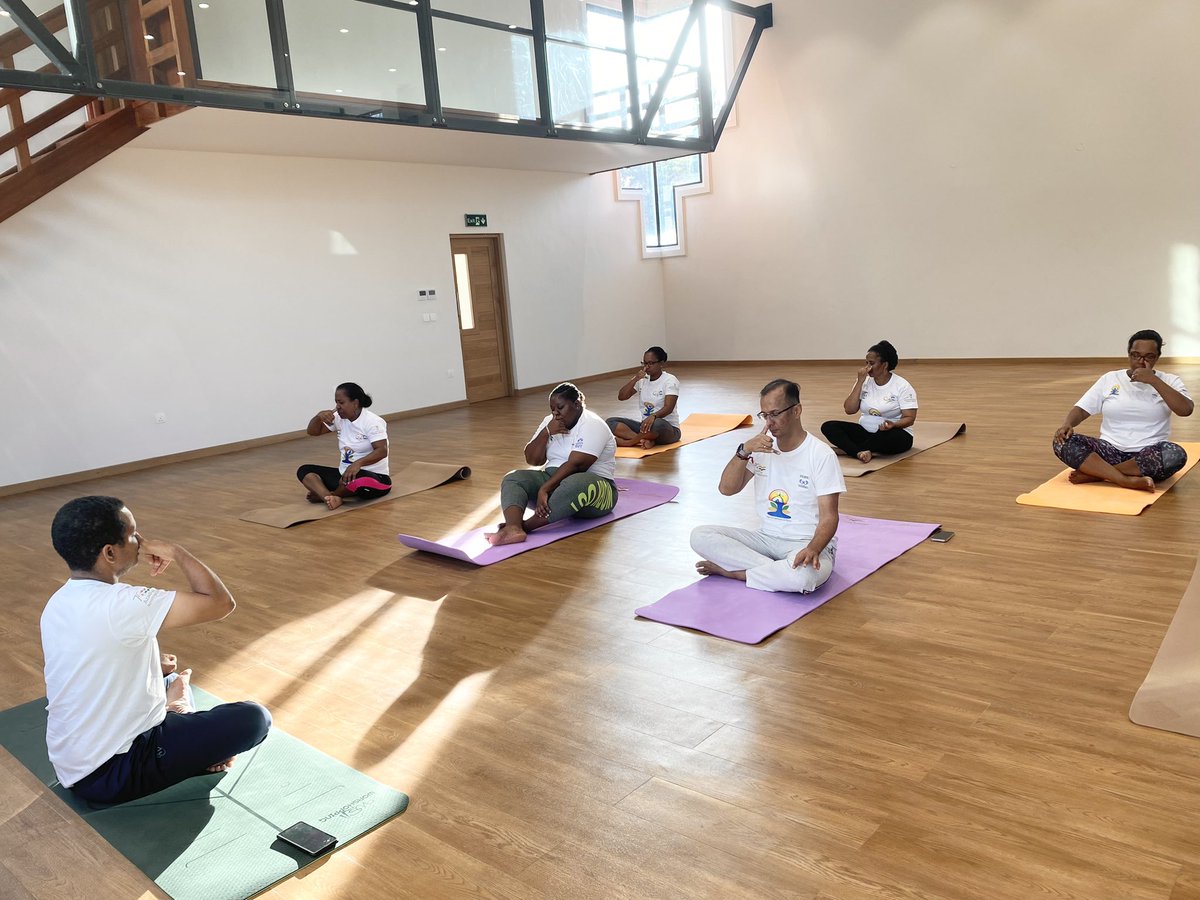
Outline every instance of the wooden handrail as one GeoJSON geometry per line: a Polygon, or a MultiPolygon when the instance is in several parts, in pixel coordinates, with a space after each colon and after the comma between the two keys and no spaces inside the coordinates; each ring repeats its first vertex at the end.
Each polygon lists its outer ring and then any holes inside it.
{"type": "Polygon", "coordinates": [[[0,155],[24,143],[42,131],[93,102],[91,97],[80,95],[69,95],[66,99],[4,135],[0,135],[0,155]]]}

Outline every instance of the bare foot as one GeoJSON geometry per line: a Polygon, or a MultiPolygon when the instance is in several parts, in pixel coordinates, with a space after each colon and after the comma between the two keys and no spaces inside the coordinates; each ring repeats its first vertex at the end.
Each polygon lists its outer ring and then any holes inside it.
{"type": "Polygon", "coordinates": [[[520,526],[515,526],[504,525],[497,532],[484,535],[488,542],[494,546],[499,546],[524,542],[527,538],[527,532],[520,526]]]}
{"type": "Polygon", "coordinates": [[[1080,484],[1102,481],[1103,479],[1081,472],[1077,470],[1073,470],[1068,476],[1069,483],[1080,484]]]}
{"type": "Polygon", "coordinates": [[[745,581],[745,575],[744,571],[734,572],[727,570],[712,562],[707,560],[701,560],[696,563],[696,569],[699,574],[704,575],[715,575],[745,581]]]}
{"type": "Polygon", "coordinates": [[[858,453],[857,457],[860,461],[864,463],[868,463],[872,460],[873,456],[871,451],[865,450],[858,453]]]}
{"type": "Polygon", "coordinates": [[[1142,490],[1150,492],[1155,492],[1156,488],[1153,479],[1148,476],[1128,476],[1121,484],[1121,486],[1137,490],[1142,490]]]}
{"type": "Polygon", "coordinates": [[[206,771],[212,773],[217,773],[227,771],[233,768],[236,757],[235,755],[222,762],[207,767],[206,771]]]}
{"type": "Polygon", "coordinates": [[[306,501],[313,503],[320,503],[324,502],[324,498],[317,494],[309,490],[306,495],[306,501]]]}
{"type": "Polygon", "coordinates": [[[324,502],[330,510],[336,509],[342,505],[344,499],[334,494],[330,494],[324,498],[324,502]]]}
{"type": "Polygon", "coordinates": [[[176,678],[166,688],[166,710],[182,714],[192,713],[193,709],[188,700],[186,689],[189,683],[192,671],[190,668],[178,673],[176,678]]]}
{"type": "Polygon", "coordinates": [[[656,441],[652,439],[644,439],[639,441],[639,444],[642,449],[649,449],[656,445],[656,441]]]}
{"type": "Polygon", "coordinates": [[[619,437],[615,437],[616,445],[623,447],[631,447],[635,446],[640,442],[636,439],[628,439],[619,437]]]}

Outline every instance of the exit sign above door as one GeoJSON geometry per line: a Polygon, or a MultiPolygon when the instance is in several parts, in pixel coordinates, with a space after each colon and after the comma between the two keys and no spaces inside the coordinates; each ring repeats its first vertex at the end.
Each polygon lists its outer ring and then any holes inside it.
{"type": "Polygon", "coordinates": [[[487,218],[486,214],[465,214],[465,223],[466,227],[487,227],[487,218]]]}

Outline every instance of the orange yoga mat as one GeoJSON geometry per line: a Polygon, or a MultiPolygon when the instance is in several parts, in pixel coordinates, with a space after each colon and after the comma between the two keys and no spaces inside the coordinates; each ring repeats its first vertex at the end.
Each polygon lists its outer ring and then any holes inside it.
{"type": "Polygon", "coordinates": [[[1030,492],[1017,497],[1015,502],[1025,505],[1124,515],[1137,515],[1160,498],[1195,466],[1200,456],[1200,443],[1180,443],[1187,453],[1188,459],[1183,469],[1170,478],[1158,484],[1154,493],[1123,488],[1103,482],[1098,482],[1076,485],[1068,481],[1069,469],[1065,469],[1053,478],[1030,492]]]}
{"type": "Polygon", "coordinates": [[[1137,724],[1192,736],[1200,737],[1200,643],[1195,639],[1200,627],[1200,566],[1198,566],[1182,598],[1145,681],[1135,696],[1129,712],[1130,719],[1137,724]]]}
{"type": "Polygon", "coordinates": [[[696,413],[692,413],[680,424],[681,440],[672,444],[656,445],[648,450],[637,447],[617,447],[616,458],[640,458],[668,451],[684,445],[712,437],[739,428],[751,425],[753,421],[751,415],[696,413]]]}

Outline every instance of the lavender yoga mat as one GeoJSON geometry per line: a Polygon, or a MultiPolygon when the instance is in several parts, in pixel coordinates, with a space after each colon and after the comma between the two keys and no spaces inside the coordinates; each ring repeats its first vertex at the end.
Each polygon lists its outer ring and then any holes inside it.
{"type": "Polygon", "coordinates": [[[690,628],[739,642],[755,644],[807,614],[923,541],[938,528],[937,524],[907,522],[842,515],[839,522],[836,561],[833,574],[819,589],[809,594],[766,592],[748,588],[743,582],[718,576],[708,576],[688,586],[672,592],[653,604],[635,610],[638,616],[667,624],[690,628]]]}
{"type": "Polygon", "coordinates": [[[532,532],[524,543],[494,547],[487,543],[484,533],[496,530],[494,525],[433,541],[405,534],[398,534],[399,541],[406,546],[482,566],[493,564],[516,555],[669,502],[678,494],[679,489],[674,486],[630,479],[615,478],[615,483],[619,492],[617,505],[612,513],[593,519],[565,519],[532,532]]]}

